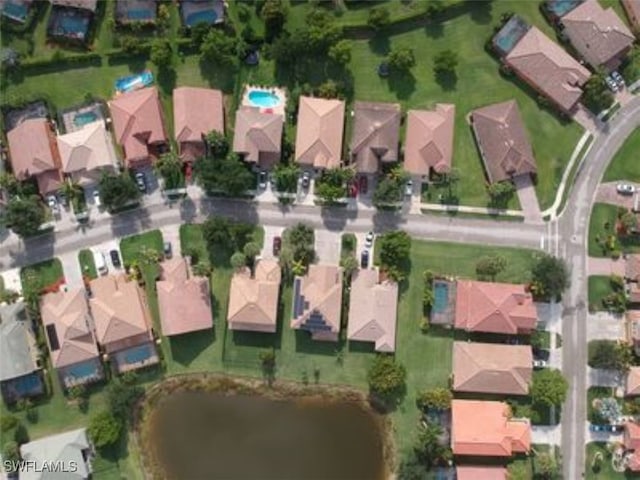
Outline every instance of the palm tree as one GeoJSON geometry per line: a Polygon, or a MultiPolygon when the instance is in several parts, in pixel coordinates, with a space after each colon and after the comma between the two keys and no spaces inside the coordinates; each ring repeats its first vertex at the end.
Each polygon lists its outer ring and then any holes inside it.
{"type": "Polygon", "coordinates": [[[63,184],[61,188],[62,192],[68,200],[71,205],[74,206],[74,211],[76,208],[76,202],[79,197],[83,194],[83,190],[81,186],[76,182],[73,179],[69,178],[63,184]]]}

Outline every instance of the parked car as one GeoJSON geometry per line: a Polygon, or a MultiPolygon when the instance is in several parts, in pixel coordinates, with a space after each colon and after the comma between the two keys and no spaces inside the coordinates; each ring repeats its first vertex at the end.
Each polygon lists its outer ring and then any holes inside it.
{"type": "Polygon", "coordinates": [[[613,71],[610,76],[618,85],[621,88],[625,86],[625,81],[621,74],[617,71],[613,71]]]}
{"type": "Polygon", "coordinates": [[[99,207],[103,204],[101,204],[100,193],[97,189],[93,191],[93,195],[94,203],[97,207],[99,207]]]}
{"type": "Polygon", "coordinates": [[[595,432],[599,432],[604,431],[604,427],[606,426],[602,425],[590,424],[589,427],[590,431],[595,432]]]}
{"type": "Polygon", "coordinates": [[[59,207],[58,204],[56,197],[53,195],[51,195],[47,197],[47,203],[50,209],[54,212],[58,212],[59,207]]]}
{"type": "Polygon", "coordinates": [[[308,172],[304,172],[302,176],[301,183],[302,186],[305,190],[309,188],[310,182],[310,175],[308,172]]]}
{"type": "Polygon", "coordinates": [[[102,252],[97,251],[93,251],[93,255],[94,263],[96,270],[100,275],[106,275],[108,272],[108,270],[104,255],[102,252]]]}
{"type": "Polygon", "coordinates": [[[114,267],[119,268],[121,267],[121,263],[120,258],[118,251],[114,249],[109,252],[110,257],[113,265],[114,267]]]}
{"type": "Polygon", "coordinates": [[[533,368],[536,369],[542,369],[547,367],[547,362],[544,360],[539,359],[535,359],[533,362],[533,368]]]}
{"type": "Polygon", "coordinates": [[[534,359],[539,360],[548,361],[550,357],[550,351],[546,349],[537,348],[533,348],[532,351],[534,359]]]}
{"type": "Polygon", "coordinates": [[[359,189],[360,193],[365,194],[367,193],[368,185],[368,180],[366,175],[363,175],[359,177],[359,189]]]}
{"type": "Polygon", "coordinates": [[[263,170],[259,172],[259,180],[258,182],[259,188],[263,190],[266,189],[268,179],[268,175],[266,171],[263,170]]]}
{"type": "Polygon", "coordinates": [[[616,189],[619,194],[627,195],[631,195],[635,192],[635,188],[633,185],[621,183],[616,185],[616,189]]]}
{"type": "Polygon", "coordinates": [[[362,251],[361,255],[360,264],[361,268],[368,268],[369,260],[369,251],[365,249],[365,250],[362,251]]]}
{"type": "Polygon", "coordinates": [[[413,193],[413,184],[412,180],[408,180],[405,185],[405,196],[411,196],[413,193]]]}
{"type": "Polygon", "coordinates": [[[374,233],[371,231],[369,231],[366,236],[365,239],[365,247],[370,248],[372,247],[374,238],[374,233]]]}
{"type": "Polygon", "coordinates": [[[171,242],[167,242],[169,241],[163,243],[163,251],[165,258],[171,258],[172,256],[172,246],[171,242]]]}
{"type": "Polygon", "coordinates": [[[358,193],[358,189],[357,184],[355,181],[350,181],[347,188],[347,193],[349,198],[354,198],[356,197],[358,193]]]}
{"type": "Polygon", "coordinates": [[[605,82],[607,86],[612,92],[616,93],[619,89],[619,87],[617,83],[609,76],[607,76],[605,80],[605,82]]]}
{"type": "Polygon", "coordinates": [[[611,433],[622,433],[624,429],[625,428],[621,425],[604,425],[605,429],[605,431],[607,431],[611,433]]]}
{"type": "Polygon", "coordinates": [[[135,175],[135,180],[139,190],[144,193],[147,191],[147,186],[145,177],[144,173],[138,171],[135,175]]]}
{"type": "Polygon", "coordinates": [[[281,248],[281,244],[282,242],[281,237],[277,236],[276,235],[273,239],[273,244],[272,248],[274,256],[278,256],[280,252],[281,248]]]}

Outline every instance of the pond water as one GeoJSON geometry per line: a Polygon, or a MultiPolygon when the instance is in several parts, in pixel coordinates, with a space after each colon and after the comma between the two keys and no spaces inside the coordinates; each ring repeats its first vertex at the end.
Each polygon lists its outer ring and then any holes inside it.
{"type": "Polygon", "coordinates": [[[385,474],[381,430],[373,413],[354,403],[323,402],[302,399],[278,401],[256,396],[226,396],[215,393],[177,393],[164,400],[151,415],[150,437],[155,444],[151,446],[156,459],[160,459],[167,477],[186,479],[267,479],[326,480],[334,479],[373,480],[382,479],[385,474]]]}

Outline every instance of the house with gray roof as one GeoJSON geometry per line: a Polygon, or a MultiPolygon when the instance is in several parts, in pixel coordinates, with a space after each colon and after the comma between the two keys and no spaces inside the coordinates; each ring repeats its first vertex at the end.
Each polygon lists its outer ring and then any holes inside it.
{"type": "Polygon", "coordinates": [[[44,394],[44,386],[41,375],[41,368],[38,361],[39,354],[31,324],[26,312],[25,304],[17,301],[17,303],[0,305],[0,387],[5,403],[12,403],[20,399],[44,394]]]}
{"type": "Polygon", "coordinates": [[[24,444],[20,448],[21,457],[26,462],[33,462],[34,468],[25,469],[20,475],[20,480],[46,480],[55,479],[76,480],[85,480],[91,477],[92,469],[91,462],[94,456],[94,451],[87,435],[86,429],[82,428],[46,437],[24,444]],[[56,472],[51,471],[51,466],[57,466],[61,469],[56,472]],[[42,468],[45,464],[49,466],[49,469],[42,468]]]}

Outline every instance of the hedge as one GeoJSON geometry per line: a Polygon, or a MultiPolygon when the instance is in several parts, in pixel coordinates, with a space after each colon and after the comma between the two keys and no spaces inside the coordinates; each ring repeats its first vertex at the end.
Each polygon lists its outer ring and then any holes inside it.
{"type": "Polygon", "coordinates": [[[101,55],[95,52],[89,52],[87,53],[53,55],[51,58],[27,60],[22,61],[19,68],[23,70],[29,70],[44,67],[56,66],[60,65],[67,66],[74,65],[97,64],[101,64],[101,55]]]}

